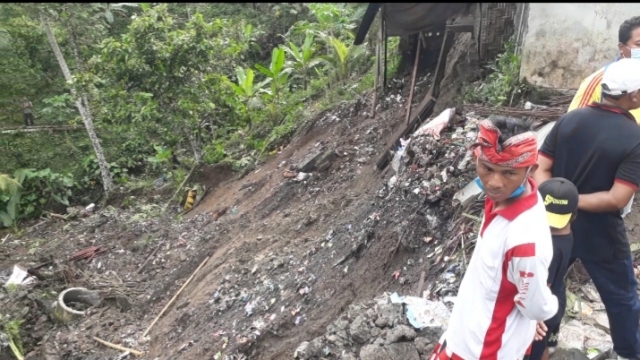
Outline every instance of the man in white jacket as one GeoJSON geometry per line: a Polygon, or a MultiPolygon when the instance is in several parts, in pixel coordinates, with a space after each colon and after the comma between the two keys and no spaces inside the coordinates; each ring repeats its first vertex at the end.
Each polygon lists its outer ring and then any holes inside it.
{"type": "Polygon", "coordinates": [[[551,318],[558,310],[558,301],[547,286],[548,269],[553,255],[553,248],[544,204],[531,177],[537,166],[537,145],[536,134],[532,132],[529,124],[516,119],[501,117],[494,117],[480,123],[479,139],[472,147],[476,160],[478,177],[476,182],[486,194],[484,216],[474,252],[461,283],[456,301],[447,329],[435,349],[430,360],[459,360],[486,359],[507,360],[522,359],[528,352],[536,331],[536,323],[551,318]]]}

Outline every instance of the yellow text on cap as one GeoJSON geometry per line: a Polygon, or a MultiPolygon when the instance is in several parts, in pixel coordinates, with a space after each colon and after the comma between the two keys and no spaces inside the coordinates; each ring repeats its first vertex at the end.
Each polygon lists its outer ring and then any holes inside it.
{"type": "Polygon", "coordinates": [[[546,195],[544,200],[544,204],[545,206],[551,204],[566,205],[568,204],[568,200],[557,199],[553,197],[550,195],[546,195]]]}

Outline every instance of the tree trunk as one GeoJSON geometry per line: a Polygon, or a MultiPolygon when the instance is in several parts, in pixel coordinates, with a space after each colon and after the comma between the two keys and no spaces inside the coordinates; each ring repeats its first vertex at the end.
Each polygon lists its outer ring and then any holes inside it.
{"type": "Polygon", "coordinates": [[[186,135],[191,146],[192,150],[194,154],[194,158],[196,162],[196,164],[200,164],[202,160],[201,155],[197,141],[197,140],[193,135],[191,131],[189,126],[185,124],[184,131],[186,135]]]}
{"type": "MultiPolygon", "coordinates": [[[[85,105],[88,104],[85,93],[78,95],[74,85],[70,85],[70,92],[75,101],[76,106],[82,118],[87,132],[94,149],[101,173],[105,195],[107,196],[113,191],[113,182],[106,159],[98,138],[96,134],[91,113],[85,105]]],[[[43,16],[41,20],[44,26],[48,40],[61,69],[67,83],[71,83],[72,77],[69,69],[48,22],[43,16]]]]}

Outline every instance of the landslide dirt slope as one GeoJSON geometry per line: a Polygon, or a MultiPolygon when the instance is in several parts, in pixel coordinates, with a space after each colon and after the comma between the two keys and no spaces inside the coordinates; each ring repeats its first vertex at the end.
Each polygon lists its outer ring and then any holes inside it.
{"type": "MultiPolygon", "coordinates": [[[[315,118],[291,144],[264,165],[238,181],[227,181],[210,193],[190,216],[226,212],[218,220],[203,224],[197,231],[214,234],[212,241],[201,249],[200,259],[211,253],[211,258],[182,295],[176,305],[162,318],[151,332],[149,359],[214,359],[217,354],[238,359],[291,359],[298,343],[324,333],[326,327],[353,302],[374,297],[384,291],[397,290],[406,293],[413,289],[424,266],[408,258],[418,249],[422,251],[423,239],[429,235],[426,216],[414,216],[421,205],[402,200],[406,193],[385,194],[385,182],[394,173],[390,168],[382,173],[375,168],[377,158],[403,128],[408,85],[402,95],[391,90],[382,100],[375,118],[369,118],[370,100],[343,104],[315,118]],[[284,171],[314,154],[334,151],[338,154],[333,160],[329,169],[314,172],[303,181],[282,178],[284,171]],[[402,244],[418,244],[413,251],[407,251],[408,246],[397,246],[402,236],[402,244]],[[392,195],[395,201],[385,201],[392,195]]],[[[166,295],[150,307],[145,322],[149,323],[185,280],[181,279],[167,289],[166,295]]],[[[464,40],[456,44],[449,58],[457,65],[467,47],[464,40]]],[[[423,81],[424,85],[414,97],[414,104],[420,101],[430,81],[423,81]]],[[[192,261],[180,273],[186,278],[199,261],[192,261]]],[[[447,218],[449,210],[438,216],[447,218]]]]}
{"type": "MultiPolygon", "coordinates": [[[[184,293],[177,305],[185,303],[184,307],[171,310],[151,332],[151,359],[212,359],[218,351],[228,354],[240,351],[253,359],[290,359],[296,346],[303,340],[323,332],[325,326],[353,301],[371,297],[390,287],[394,267],[383,271],[383,264],[399,238],[383,228],[398,226],[396,213],[381,213],[376,204],[376,194],[381,184],[381,175],[374,165],[381,149],[401,125],[403,109],[398,97],[389,97],[388,108],[372,119],[362,113],[352,116],[353,105],[349,104],[318,119],[309,132],[291,144],[262,167],[238,181],[229,181],[210,194],[192,214],[227,209],[225,215],[200,230],[216,233],[212,257],[184,293]],[[313,173],[305,182],[282,178],[285,169],[313,153],[333,150],[338,153],[327,171],[313,173]],[[332,266],[352,250],[352,245],[362,236],[369,238],[370,247],[359,252],[361,259],[345,261],[350,266],[332,266]],[[378,213],[383,230],[372,232],[366,225],[374,211],[378,213]],[[178,357],[176,351],[189,342],[183,349],[178,357]]],[[[149,310],[149,318],[155,315],[179,287],[177,282],[167,293],[166,298],[149,310]]],[[[202,255],[209,253],[211,249],[202,249],[202,255]]]]}

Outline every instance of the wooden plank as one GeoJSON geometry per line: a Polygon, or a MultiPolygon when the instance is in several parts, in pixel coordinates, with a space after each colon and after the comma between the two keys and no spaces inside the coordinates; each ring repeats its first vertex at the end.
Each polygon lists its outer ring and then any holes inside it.
{"type": "Polygon", "coordinates": [[[422,297],[422,292],[423,290],[426,273],[425,271],[422,271],[420,275],[420,276],[417,288],[416,295],[418,297],[422,297]]]}
{"type": "Polygon", "coordinates": [[[383,170],[388,164],[390,160],[390,152],[398,146],[399,139],[405,137],[411,133],[425,120],[432,114],[435,107],[436,100],[439,94],[440,84],[444,76],[446,61],[447,56],[454,42],[454,38],[453,34],[446,30],[444,37],[431,88],[427,93],[425,97],[418,107],[419,111],[408,125],[385,150],[378,159],[376,165],[379,170],[383,170]]]}
{"type": "Polygon", "coordinates": [[[382,40],[382,16],[380,16],[376,41],[376,58],[374,80],[374,88],[372,104],[371,113],[371,118],[375,117],[376,111],[377,98],[378,88],[380,86],[381,64],[382,40]]]}
{"type": "Polygon", "coordinates": [[[0,128],[0,134],[28,133],[30,132],[53,131],[74,131],[84,129],[84,126],[73,126],[65,125],[63,126],[43,126],[21,127],[14,127],[0,128]]]}
{"type": "Polygon", "coordinates": [[[428,93],[423,100],[418,106],[419,111],[415,116],[410,123],[399,135],[395,137],[393,142],[388,146],[379,158],[376,165],[379,170],[383,170],[388,164],[390,160],[390,151],[396,149],[400,138],[403,138],[410,134],[426,119],[432,114],[436,103],[435,99],[428,93]]]}
{"type": "Polygon", "coordinates": [[[417,73],[417,69],[420,57],[421,43],[420,38],[416,43],[416,53],[415,57],[413,70],[412,75],[410,91],[408,101],[405,121],[408,126],[410,120],[412,104],[415,86],[415,82],[417,73]]]}

